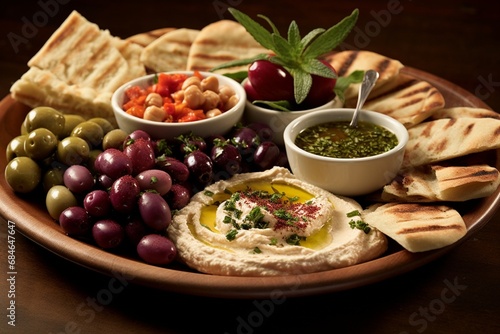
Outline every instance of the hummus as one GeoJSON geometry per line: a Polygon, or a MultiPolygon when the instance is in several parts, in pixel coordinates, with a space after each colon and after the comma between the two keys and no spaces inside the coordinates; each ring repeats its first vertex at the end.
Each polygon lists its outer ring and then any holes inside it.
{"type": "Polygon", "coordinates": [[[347,214],[363,210],[358,203],[349,198],[336,196],[318,187],[305,183],[298,179],[285,168],[276,167],[263,172],[239,174],[228,180],[216,182],[194,196],[189,204],[177,213],[168,229],[169,236],[176,245],[180,259],[189,266],[201,272],[220,275],[263,276],[298,274],[316,272],[348,266],[373,259],[381,255],[387,248],[387,241],[385,236],[374,227],[367,233],[360,229],[352,227],[360,217],[347,214]]]}

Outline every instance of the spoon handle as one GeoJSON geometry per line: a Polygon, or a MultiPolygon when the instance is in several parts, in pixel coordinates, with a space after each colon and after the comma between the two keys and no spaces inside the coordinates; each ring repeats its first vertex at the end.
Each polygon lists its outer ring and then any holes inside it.
{"type": "Polygon", "coordinates": [[[374,70],[367,70],[364,75],[364,77],[361,86],[360,84],[358,99],[355,111],[352,119],[350,125],[354,127],[357,126],[358,113],[362,107],[379,77],[379,73],[374,70]]]}

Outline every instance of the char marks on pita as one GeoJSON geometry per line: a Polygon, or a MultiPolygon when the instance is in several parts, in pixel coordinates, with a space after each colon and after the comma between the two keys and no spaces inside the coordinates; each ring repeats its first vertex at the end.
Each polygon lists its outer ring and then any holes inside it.
{"type": "Polygon", "coordinates": [[[479,118],[487,118],[500,119],[500,114],[492,110],[484,108],[464,107],[452,107],[448,108],[445,108],[434,111],[429,120],[433,120],[447,118],[451,118],[453,119],[466,117],[479,118]]]}
{"type": "Polygon", "coordinates": [[[409,129],[408,128],[409,140],[405,152],[402,168],[408,168],[442,161],[475,153],[500,148],[500,120],[483,118],[460,118],[456,119],[440,119],[421,123],[409,129]]]}
{"type": "Polygon", "coordinates": [[[363,220],[397,242],[406,249],[411,252],[421,252],[441,248],[454,243],[463,237],[466,233],[467,229],[462,217],[455,209],[444,205],[438,205],[415,203],[390,203],[382,204],[378,203],[371,206],[362,212],[362,216],[363,220]]]}
{"type": "Polygon", "coordinates": [[[176,30],[176,28],[170,27],[166,27],[168,28],[163,28],[143,33],[141,33],[128,37],[126,40],[134,43],[142,47],[146,47],[147,46],[165,34],[172,31],[176,30]]]}
{"type": "MultiPolygon", "coordinates": [[[[385,91],[384,87],[392,82],[398,75],[403,66],[401,62],[370,51],[361,50],[357,51],[351,50],[347,50],[327,55],[325,59],[334,67],[340,77],[347,76],[354,72],[354,71],[361,70],[365,71],[370,69],[375,70],[379,73],[379,78],[377,81],[370,94],[372,98],[377,96],[385,91]]],[[[352,84],[344,92],[346,100],[356,100],[359,90],[359,84],[352,84]]]]}
{"type": "MultiPolygon", "coordinates": [[[[221,20],[204,27],[197,36],[192,45],[189,54],[187,65],[187,70],[207,71],[221,64],[231,61],[250,58],[263,53],[270,53],[258,43],[254,39],[245,29],[242,25],[237,22],[229,20],[221,20]]],[[[219,70],[218,73],[233,72],[246,70],[248,66],[243,66],[239,67],[234,67],[227,69],[219,70]]]]}
{"type": "Polygon", "coordinates": [[[391,202],[423,202],[452,201],[461,202],[473,199],[485,197],[491,195],[496,190],[500,183],[500,174],[497,169],[488,165],[460,166],[450,166],[426,165],[402,171],[399,174],[392,182],[383,188],[381,196],[382,201],[391,202]]]}

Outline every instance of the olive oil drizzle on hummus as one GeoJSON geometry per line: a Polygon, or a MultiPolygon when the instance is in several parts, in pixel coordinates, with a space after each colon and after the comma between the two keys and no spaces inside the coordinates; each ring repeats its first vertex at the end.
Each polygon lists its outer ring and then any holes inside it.
{"type": "MultiPolygon", "coordinates": [[[[332,222],[327,222],[321,229],[306,237],[305,231],[312,220],[316,219],[322,207],[314,201],[314,196],[302,189],[286,184],[281,184],[253,182],[240,187],[226,190],[223,194],[206,194],[213,198],[213,203],[202,208],[200,223],[214,233],[222,233],[216,226],[216,217],[218,208],[222,206],[224,214],[223,223],[231,226],[226,235],[226,239],[230,241],[236,239],[239,230],[260,229],[272,229],[276,236],[269,240],[269,245],[281,246],[283,243],[311,248],[322,247],[328,240],[319,240],[329,236],[328,230],[332,222]],[[239,208],[243,206],[248,208],[244,212],[239,208]],[[272,219],[273,223],[269,224],[272,219]]],[[[258,247],[254,252],[259,253],[258,247]]]]}

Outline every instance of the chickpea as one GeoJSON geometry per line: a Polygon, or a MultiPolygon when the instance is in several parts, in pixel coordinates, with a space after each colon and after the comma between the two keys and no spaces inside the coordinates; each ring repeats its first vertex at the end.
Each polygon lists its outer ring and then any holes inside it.
{"type": "Polygon", "coordinates": [[[182,86],[182,90],[184,90],[188,87],[193,85],[198,87],[199,89],[201,86],[201,81],[199,77],[195,76],[191,76],[184,81],[182,86]]]}
{"type": "Polygon", "coordinates": [[[202,91],[206,91],[209,90],[218,93],[219,91],[219,83],[218,79],[214,76],[210,76],[205,78],[201,81],[201,87],[202,91]]]}
{"type": "Polygon", "coordinates": [[[232,95],[225,104],[224,106],[226,111],[232,108],[237,104],[239,99],[238,98],[236,95],[232,95]]]}
{"type": "Polygon", "coordinates": [[[203,92],[204,98],[205,96],[205,101],[203,105],[203,110],[209,110],[213,109],[217,107],[220,101],[220,97],[219,96],[216,92],[209,90],[203,92]]]}
{"type": "Polygon", "coordinates": [[[163,104],[163,99],[160,94],[156,93],[153,92],[148,94],[145,100],[146,107],[149,106],[154,106],[161,107],[163,104]]]}
{"type": "Polygon", "coordinates": [[[221,110],[217,108],[213,108],[215,109],[212,109],[206,112],[205,114],[207,118],[212,118],[222,114],[221,110]]]}
{"type": "Polygon", "coordinates": [[[165,110],[159,107],[155,106],[148,106],[145,110],[143,118],[146,120],[157,121],[162,122],[166,119],[167,114],[165,110]]]}
{"type": "Polygon", "coordinates": [[[188,86],[184,92],[184,101],[190,109],[197,109],[201,108],[205,101],[205,98],[199,87],[195,86],[188,86]]]}
{"type": "Polygon", "coordinates": [[[221,86],[219,89],[219,94],[221,103],[224,105],[226,104],[231,96],[235,95],[235,93],[233,89],[227,86],[221,86]]]}
{"type": "Polygon", "coordinates": [[[184,100],[184,90],[179,90],[171,94],[171,96],[174,100],[175,102],[179,102],[179,103],[184,100]]]}

